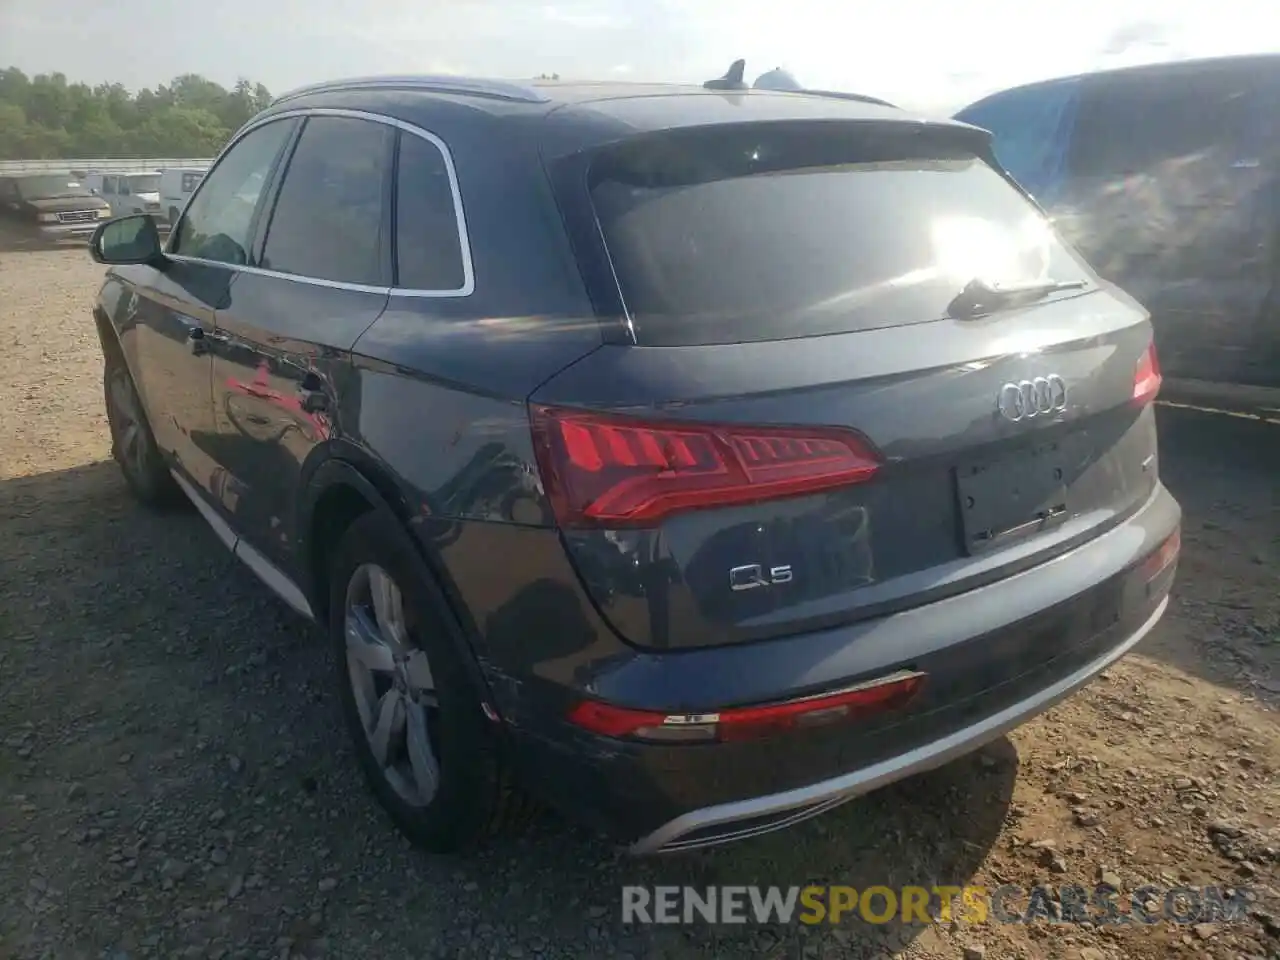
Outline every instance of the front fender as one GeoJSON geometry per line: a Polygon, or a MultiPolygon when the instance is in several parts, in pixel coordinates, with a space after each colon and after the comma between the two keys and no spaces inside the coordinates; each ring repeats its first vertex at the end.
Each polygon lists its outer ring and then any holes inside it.
{"type": "Polygon", "coordinates": [[[104,357],[113,351],[122,357],[131,375],[136,376],[136,350],[133,343],[131,318],[128,309],[130,298],[135,295],[134,291],[116,275],[107,273],[100,288],[93,307],[92,314],[104,357]]]}

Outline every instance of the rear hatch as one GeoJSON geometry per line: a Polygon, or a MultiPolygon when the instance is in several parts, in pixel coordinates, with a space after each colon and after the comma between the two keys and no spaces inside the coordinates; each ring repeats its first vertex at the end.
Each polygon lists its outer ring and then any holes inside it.
{"type": "Polygon", "coordinates": [[[637,135],[593,150],[579,178],[552,175],[583,263],[608,263],[607,282],[588,280],[612,340],[544,385],[530,400],[541,470],[572,560],[594,602],[621,637],[638,647],[683,648],[753,641],[825,628],[939,599],[1043,562],[1108,529],[1147,500],[1155,483],[1155,430],[1149,403],[1159,382],[1146,314],[1132,299],[1100,280],[1053,232],[1037,208],[994,166],[983,137],[962,126],[878,121],[733,123],[637,135]]]}

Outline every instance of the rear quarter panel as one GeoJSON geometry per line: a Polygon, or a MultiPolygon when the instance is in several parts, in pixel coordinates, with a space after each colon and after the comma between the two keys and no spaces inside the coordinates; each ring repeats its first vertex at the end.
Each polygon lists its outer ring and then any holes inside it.
{"type": "MultiPolygon", "coordinates": [[[[497,122],[445,106],[437,113],[415,112],[401,94],[391,93],[381,109],[434,133],[448,145],[458,175],[475,278],[470,296],[416,296],[393,293],[383,314],[353,347],[349,438],[370,470],[390,479],[397,500],[484,660],[489,616],[517,593],[549,578],[573,582],[538,479],[525,400],[541,383],[601,345],[600,329],[569,247],[533,139],[541,117],[497,122]]],[[[331,106],[350,106],[339,97],[331,106]]]]}

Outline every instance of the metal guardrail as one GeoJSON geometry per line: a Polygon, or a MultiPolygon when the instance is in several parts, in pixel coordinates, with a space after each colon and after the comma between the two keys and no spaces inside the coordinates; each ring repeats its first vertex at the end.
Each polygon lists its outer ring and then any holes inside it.
{"type": "Polygon", "coordinates": [[[0,176],[48,173],[56,174],[74,170],[79,171],[94,171],[108,173],[124,173],[149,172],[168,168],[191,167],[207,169],[212,163],[212,158],[153,158],[131,159],[91,159],[71,158],[51,160],[0,160],[0,176]]]}

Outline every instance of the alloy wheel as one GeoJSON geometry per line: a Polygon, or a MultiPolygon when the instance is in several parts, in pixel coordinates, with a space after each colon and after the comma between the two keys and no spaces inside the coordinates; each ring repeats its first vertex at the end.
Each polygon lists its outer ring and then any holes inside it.
{"type": "Polygon", "coordinates": [[[116,455],[122,465],[135,476],[140,477],[145,474],[146,460],[145,426],[135,392],[125,371],[118,370],[110,377],[109,392],[111,404],[111,424],[116,455]]]}
{"type": "Polygon", "coordinates": [[[440,776],[434,728],[440,719],[434,681],[427,656],[413,641],[401,590],[387,571],[375,564],[364,564],[354,572],[347,587],[344,626],[347,668],[354,700],[370,751],[391,788],[411,807],[426,807],[437,794],[440,776]]]}

